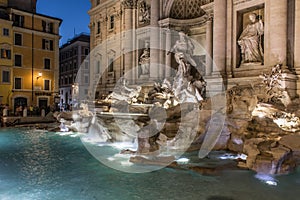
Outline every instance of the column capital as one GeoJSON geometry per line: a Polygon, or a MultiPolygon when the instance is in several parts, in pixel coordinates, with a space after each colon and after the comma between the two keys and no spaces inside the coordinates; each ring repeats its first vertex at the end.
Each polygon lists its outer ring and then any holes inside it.
{"type": "Polygon", "coordinates": [[[209,14],[211,15],[205,15],[204,17],[207,23],[212,23],[214,18],[213,15],[209,14]]]}
{"type": "Polygon", "coordinates": [[[208,1],[208,3],[200,7],[205,11],[205,16],[204,16],[207,21],[210,20],[208,21],[212,21],[214,16],[214,2],[212,1],[208,1]]]}
{"type": "Polygon", "coordinates": [[[122,0],[122,2],[121,3],[124,9],[136,9],[137,7],[137,0],[122,0]]]}

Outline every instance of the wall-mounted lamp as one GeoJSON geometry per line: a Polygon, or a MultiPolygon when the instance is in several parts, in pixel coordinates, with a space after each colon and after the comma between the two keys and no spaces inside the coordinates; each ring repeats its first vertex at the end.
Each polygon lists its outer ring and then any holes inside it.
{"type": "Polygon", "coordinates": [[[37,78],[38,80],[41,76],[42,78],[42,72],[39,72],[37,78]]]}

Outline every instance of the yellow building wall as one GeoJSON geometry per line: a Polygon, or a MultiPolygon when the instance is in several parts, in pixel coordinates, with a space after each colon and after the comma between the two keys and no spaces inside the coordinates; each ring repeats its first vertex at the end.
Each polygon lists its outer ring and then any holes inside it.
{"type": "MultiPolygon", "coordinates": [[[[13,39],[12,22],[11,22],[7,20],[0,19],[0,44],[1,42],[0,46],[5,45],[6,47],[10,46],[11,54],[11,59],[1,59],[0,57],[0,104],[9,104],[10,97],[12,90],[12,73],[13,73],[12,69],[13,61],[12,57],[13,53],[13,39]],[[2,74],[3,71],[9,71],[10,73],[10,82],[8,83],[3,83],[2,74]],[[3,33],[3,28],[7,28],[9,31],[9,36],[4,36],[3,33]]],[[[6,1],[0,1],[0,5],[4,2],[6,1]]]]}
{"type": "MultiPolygon", "coordinates": [[[[14,33],[22,34],[22,46],[14,45],[14,53],[12,56],[13,60],[15,54],[22,55],[22,66],[20,67],[14,66],[14,60],[13,63],[13,82],[15,77],[19,77],[22,78],[22,89],[18,90],[14,90],[11,99],[12,108],[14,105],[14,98],[19,97],[25,97],[27,100],[27,105],[38,105],[39,98],[45,97],[49,99],[48,105],[51,105],[53,102],[54,82],[59,78],[54,76],[55,68],[58,68],[59,59],[57,55],[58,55],[59,48],[58,44],[59,38],[59,20],[50,18],[49,19],[43,16],[38,15],[34,14],[34,31],[32,31],[32,14],[28,15],[28,13],[24,13],[24,27],[14,27],[14,33]],[[49,33],[43,32],[43,28],[42,24],[42,20],[53,23],[53,33],[49,33]],[[47,50],[43,49],[43,39],[52,40],[53,42],[53,50],[47,50]],[[44,88],[44,80],[50,80],[50,90],[45,92],[44,88]],[[44,69],[44,58],[50,59],[50,69],[44,69]],[[42,77],[37,78],[40,72],[42,73],[42,77]],[[32,45],[34,50],[32,52],[32,45]],[[32,39],[32,33],[33,35],[33,42],[32,39]]],[[[16,10],[17,14],[22,14],[21,11],[17,11],[16,10]]]]}
{"type": "Polygon", "coordinates": [[[0,0],[0,6],[7,6],[8,4],[7,0],[0,0]]]}

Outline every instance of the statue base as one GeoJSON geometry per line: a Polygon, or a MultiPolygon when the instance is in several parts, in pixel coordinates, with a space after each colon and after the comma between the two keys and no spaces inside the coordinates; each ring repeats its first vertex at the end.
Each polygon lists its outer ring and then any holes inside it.
{"type": "Polygon", "coordinates": [[[241,64],[239,68],[234,68],[233,71],[233,77],[253,77],[261,75],[261,74],[269,72],[269,71],[271,68],[272,67],[267,67],[258,62],[259,63],[245,63],[241,64]]]}

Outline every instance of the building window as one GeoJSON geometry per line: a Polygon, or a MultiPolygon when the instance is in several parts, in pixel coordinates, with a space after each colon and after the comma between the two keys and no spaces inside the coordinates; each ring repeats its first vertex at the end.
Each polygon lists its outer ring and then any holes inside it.
{"type": "Polygon", "coordinates": [[[16,53],[14,57],[15,61],[15,66],[21,67],[22,65],[22,56],[17,54],[16,53]]]}
{"type": "Polygon", "coordinates": [[[111,16],[110,17],[110,29],[114,29],[114,22],[115,24],[114,20],[115,20],[113,15],[111,16]]]}
{"type": "Polygon", "coordinates": [[[65,79],[64,84],[67,85],[68,83],[68,77],[65,77],[65,79]]]}
{"type": "Polygon", "coordinates": [[[88,89],[85,89],[84,92],[85,95],[89,94],[88,93],[88,89]]]}
{"type": "Polygon", "coordinates": [[[101,25],[99,20],[97,23],[97,34],[100,34],[101,30],[101,25]]]}
{"type": "Polygon", "coordinates": [[[16,78],[15,76],[14,83],[14,89],[22,89],[22,79],[20,78],[16,78]]]}
{"type": "Polygon", "coordinates": [[[10,83],[10,71],[7,71],[3,70],[2,73],[2,83],[10,83]]]}
{"type": "Polygon", "coordinates": [[[24,16],[19,15],[15,14],[13,16],[13,25],[15,26],[24,27],[24,16]]]}
{"type": "Polygon", "coordinates": [[[3,36],[9,36],[9,29],[5,28],[3,28],[3,36]]]}
{"type": "Polygon", "coordinates": [[[84,49],[85,55],[88,55],[89,53],[89,49],[87,48],[84,49]]]}
{"type": "Polygon", "coordinates": [[[84,76],[84,83],[87,83],[85,84],[89,83],[89,81],[88,76],[84,76]]]}
{"type": "Polygon", "coordinates": [[[22,46],[22,35],[18,33],[15,33],[14,44],[17,45],[22,46]]]}
{"type": "Polygon", "coordinates": [[[51,67],[51,60],[49,58],[45,58],[44,61],[44,69],[50,69],[51,67]]]}
{"type": "Polygon", "coordinates": [[[49,91],[50,89],[50,80],[44,80],[44,90],[45,90],[49,91]]]}
{"type": "Polygon", "coordinates": [[[100,0],[96,0],[96,5],[99,5],[100,4],[100,0]]]}
{"type": "Polygon", "coordinates": [[[71,75],[69,77],[69,84],[73,84],[73,79],[71,75]]]}
{"type": "Polygon", "coordinates": [[[1,58],[4,59],[11,59],[11,50],[5,49],[1,49],[1,58]]]}
{"type": "Polygon", "coordinates": [[[86,67],[84,67],[87,71],[89,68],[89,62],[85,61],[84,66],[86,67]]]}
{"type": "Polygon", "coordinates": [[[110,58],[109,63],[108,72],[113,72],[114,70],[114,59],[112,58],[110,58]]]}
{"type": "Polygon", "coordinates": [[[96,74],[99,74],[100,72],[100,61],[97,61],[96,70],[96,74]]]}
{"type": "Polygon", "coordinates": [[[42,49],[47,50],[51,50],[52,52],[53,48],[53,40],[43,39],[42,42],[42,49]]]}
{"type": "Polygon", "coordinates": [[[77,69],[77,63],[78,62],[74,61],[73,66],[74,69],[77,69]]]}
{"type": "Polygon", "coordinates": [[[51,22],[47,22],[43,20],[42,23],[43,32],[52,33],[53,33],[53,23],[51,22]]]}

